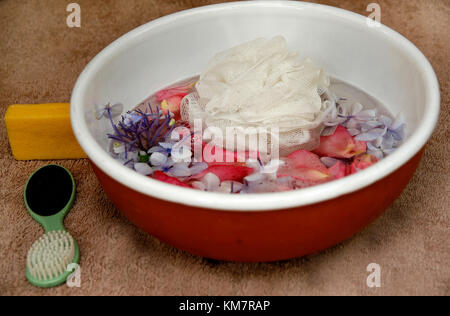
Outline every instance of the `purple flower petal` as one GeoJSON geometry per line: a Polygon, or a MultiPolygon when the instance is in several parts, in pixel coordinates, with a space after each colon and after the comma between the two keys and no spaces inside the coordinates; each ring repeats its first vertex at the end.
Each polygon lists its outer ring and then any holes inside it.
{"type": "Polygon", "coordinates": [[[262,182],[264,179],[265,178],[263,174],[259,172],[256,172],[244,178],[249,184],[258,183],[262,182]]]}
{"type": "Polygon", "coordinates": [[[359,129],[360,122],[357,120],[353,118],[349,119],[348,121],[345,125],[346,128],[349,129],[359,129]]]}
{"type": "Polygon", "coordinates": [[[124,117],[124,124],[129,125],[135,124],[139,122],[143,118],[142,116],[135,113],[127,113],[124,117]]]}
{"type": "Polygon", "coordinates": [[[116,157],[117,162],[118,161],[124,166],[131,169],[134,169],[134,165],[133,160],[129,159],[123,159],[116,157]]]}
{"type": "Polygon", "coordinates": [[[150,158],[150,162],[152,166],[160,166],[164,165],[167,161],[168,159],[166,155],[160,152],[155,152],[151,154],[150,158]]]}
{"type": "Polygon", "coordinates": [[[173,158],[169,156],[167,159],[166,163],[165,163],[164,167],[169,168],[173,166],[176,162],[172,159],[173,158]]]}
{"type": "Polygon", "coordinates": [[[241,191],[243,187],[243,184],[239,182],[233,181],[231,184],[231,193],[237,193],[241,191]]]}
{"type": "Polygon", "coordinates": [[[172,176],[179,177],[186,177],[191,176],[191,171],[187,165],[187,164],[180,163],[176,163],[169,171],[169,172],[172,176]]]}
{"type": "Polygon", "coordinates": [[[237,193],[242,190],[243,185],[242,183],[234,181],[223,181],[220,185],[218,192],[229,193],[237,193]]]}
{"type": "Polygon", "coordinates": [[[191,175],[196,175],[200,173],[208,168],[208,164],[204,162],[195,162],[197,163],[193,163],[192,167],[190,169],[191,175]]]}
{"type": "Polygon", "coordinates": [[[403,125],[398,128],[399,129],[394,130],[390,130],[391,135],[392,135],[395,140],[400,142],[401,141],[405,138],[404,126],[403,125]]]}
{"type": "Polygon", "coordinates": [[[379,149],[380,148],[383,141],[383,137],[380,137],[376,139],[377,140],[372,141],[372,144],[379,149]]]}
{"type": "Polygon", "coordinates": [[[403,114],[401,112],[396,118],[392,125],[391,124],[390,129],[394,130],[398,130],[400,128],[404,129],[403,128],[405,124],[405,119],[403,114]]]}
{"type": "Polygon", "coordinates": [[[134,169],[139,173],[143,175],[149,175],[153,173],[153,169],[146,163],[135,163],[134,165],[134,169]]]}
{"type": "Polygon", "coordinates": [[[392,149],[394,144],[394,139],[391,133],[387,133],[383,136],[383,140],[381,145],[381,149],[384,151],[390,149],[392,149]]]}
{"type": "Polygon", "coordinates": [[[112,118],[114,118],[120,115],[123,111],[123,105],[122,103],[118,103],[113,105],[108,104],[105,106],[103,106],[96,111],[95,116],[97,120],[99,120],[103,117],[104,117],[108,118],[109,114],[112,118]],[[108,115],[108,111],[109,109],[109,113],[108,115]]]}
{"type": "Polygon", "coordinates": [[[250,168],[254,169],[254,170],[259,172],[261,168],[261,166],[260,162],[256,159],[248,159],[246,162],[246,166],[250,168]]]}
{"type": "Polygon", "coordinates": [[[375,145],[371,142],[367,142],[367,146],[368,150],[375,151],[381,149],[375,145]]]}
{"type": "Polygon", "coordinates": [[[376,109],[369,109],[360,112],[355,115],[355,118],[362,121],[367,121],[371,120],[376,117],[377,112],[376,109]]]}
{"type": "Polygon", "coordinates": [[[278,178],[277,181],[278,184],[284,186],[288,187],[292,187],[293,190],[293,185],[294,179],[292,177],[288,176],[283,176],[285,177],[278,178]]]}
{"type": "Polygon", "coordinates": [[[362,132],[358,129],[354,129],[350,128],[349,130],[348,128],[348,132],[352,135],[350,136],[355,136],[361,133],[362,132]]]}
{"type": "Polygon", "coordinates": [[[349,113],[353,116],[359,113],[363,110],[363,104],[362,106],[359,102],[355,102],[352,106],[351,109],[351,113],[349,113]]]}
{"type": "Polygon", "coordinates": [[[390,117],[383,115],[380,116],[380,121],[384,126],[389,127],[392,125],[392,119],[390,117]]]}
{"type": "Polygon", "coordinates": [[[217,191],[220,185],[220,179],[213,173],[208,172],[203,178],[202,181],[205,185],[206,190],[209,191],[217,191]]]}
{"type": "Polygon", "coordinates": [[[118,159],[125,160],[129,160],[136,161],[138,156],[138,154],[137,152],[129,151],[124,151],[118,155],[118,159]]]}
{"type": "Polygon", "coordinates": [[[372,129],[380,126],[380,122],[377,120],[370,120],[372,121],[367,121],[362,123],[361,126],[361,130],[362,132],[366,132],[372,129]]]}
{"type": "Polygon", "coordinates": [[[172,148],[171,155],[172,157],[175,162],[191,162],[192,154],[191,147],[185,146],[175,146],[172,148]]]}
{"type": "Polygon", "coordinates": [[[388,155],[392,153],[397,149],[395,148],[391,148],[393,149],[389,149],[383,150],[383,153],[386,155],[388,155]]]}
{"type": "Polygon", "coordinates": [[[380,137],[381,137],[386,133],[386,129],[376,128],[367,132],[360,134],[355,137],[356,140],[361,141],[371,141],[375,140],[380,137]]]}
{"type": "Polygon", "coordinates": [[[272,174],[277,172],[279,167],[285,164],[284,162],[285,161],[273,159],[275,160],[271,160],[269,163],[262,167],[262,173],[267,174],[272,174]]]}
{"type": "Polygon", "coordinates": [[[380,150],[368,150],[367,153],[368,153],[376,157],[377,157],[378,160],[380,160],[384,158],[384,155],[382,151],[380,150]]]}

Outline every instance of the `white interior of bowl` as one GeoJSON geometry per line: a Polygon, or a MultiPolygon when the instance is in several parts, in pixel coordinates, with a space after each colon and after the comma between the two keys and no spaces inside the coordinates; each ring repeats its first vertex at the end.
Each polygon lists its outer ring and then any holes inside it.
{"type": "Polygon", "coordinates": [[[148,195],[184,204],[216,209],[235,210],[269,210],[300,206],[322,201],[355,191],[384,177],[413,157],[423,146],[433,131],[439,112],[439,87],[434,71],[427,60],[415,46],[396,32],[384,26],[378,28],[368,27],[365,17],[346,11],[330,7],[305,3],[277,1],[253,1],[216,5],[189,10],[167,16],[144,25],[116,40],[93,59],[81,74],[74,88],[71,101],[71,118],[75,135],[90,159],[108,175],[127,186],[148,195]],[[95,108],[110,103],[122,102],[128,110],[156,91],[179,80],[198,74],[214,54],[237,44],[260,37],[270,38],[277,35],[285,36],[291,48],[300,52],[302,56],[309,56],[332,76],[357,86],[386,105],[393,114],[404,113],[407,125],[408,139],[396,152],[374,166],[350,177],[314,187],[290,192],[249,195],[231,195],[205,192],[177,187],[142,176],[125,167],[110,157],[106,150],[108,142],[106,134],[110,127],[107,120],[98,121],[94,117],[95,108]]]}

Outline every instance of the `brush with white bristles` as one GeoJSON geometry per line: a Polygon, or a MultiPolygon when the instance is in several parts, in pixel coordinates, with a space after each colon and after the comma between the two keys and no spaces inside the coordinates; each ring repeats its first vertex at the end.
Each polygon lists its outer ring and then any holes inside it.
{"type": "Polygon", "coordinates": [[[65,274],[67,266],[73,261],[75,254],[75,245],[74,240],[68,232],[64,231],[52,231],[44,235],[35,242],[28,252],[27,259],[27,268],[31,277],[40,281],[49,281],[65,274]]]}

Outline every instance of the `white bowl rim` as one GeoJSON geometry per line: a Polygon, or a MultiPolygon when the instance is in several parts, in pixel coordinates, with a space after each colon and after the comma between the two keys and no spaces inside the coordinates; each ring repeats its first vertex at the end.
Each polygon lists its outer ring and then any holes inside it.
{"type": "Polygon", "coordinates": [[[70,115],[74,133],[79,143],[91,161],[109,176],[124,185],[145,195],[172,202],[197,207],[217,210],[236,211],[270,211],[304,206],[325,201],[354,192],[375,183],[401,167],[423,148],[433,131],[438,119],[440,108],[440,92],[437,77],[430,63],[418,48],[407,39],[397,32],[383,25],[376,30],[383,33],[387,40],[394,42],[401,47],[410,58],[417,63],[424,77],[426,93],[426,108],[423,117],[415,131],[395,152],[375,165],[356,174],[342,179],[304,189],[278,193],[243,194],[237,195],[207,192],[172,185],[141,175],[117,162],[99,145],[89,131],[85,120],[82,101],[84,92],[94,74],[116,53],[124,47],[140,34],[168,23],[172,23],[179,19],[207,11],[211,13],[226,8],[236,9],[250,6],[265,7],[285,7],[320,10],[324,12],[333,14],[355,23],[366,23],[366,17],[346,10],[323,5],[291,1],[244,1],[205,6],[182,11],[156,19],[129,32],[119,38],[109,45],[90,61],[77,80],[72,93],[70,115]]]}

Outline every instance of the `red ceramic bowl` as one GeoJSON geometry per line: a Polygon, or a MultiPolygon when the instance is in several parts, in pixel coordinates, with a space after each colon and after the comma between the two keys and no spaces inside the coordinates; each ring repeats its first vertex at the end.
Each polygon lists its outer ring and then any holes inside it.
{"type": "Polygon", "coordinates": [[[383,212],[399,195],[411,179],[420,160],[423,149],[435,126],[439,112],[440,97],[436,76],[428,61],[414,45],[394,31],[384,26],[374,27],[362,16],[336,8],[305,3],[277,1],[252,1],[210,6],[181,12],[150,22],[123,36],[106,48],[91,61],[79,77],[72,94],[71,105],[71,119],[75,135],[91,161],[94,171],[107,194],[114,203],[134,224],[163,241],[194,254],[216,259],[238,261],[271,261],[293,258],[319,251],[343,241],[362,229],[383,212]],[[319,63],[334,77],[355,85],[382,102],[395,114],[401,112],[405,115],[407,126],[407,139],[397,151],[370,168],[343,179],[305,189],[288,192],[246,195],[232,195],[206,192],[174,186],[140,175],[117,162],[107,153],[108,141],[106,134],[111,128],[107,120],[96,120],[94,115],[97,108],[110,102],[122,102],[130,109],[154,92],[176,81],[200,73],[210,58],[217,52],[242,42],[259,37],[271,37],[282,34],[286,37],[290,46],[319,63]]]}

